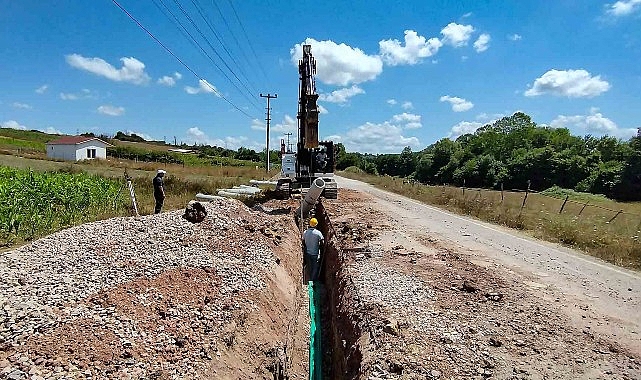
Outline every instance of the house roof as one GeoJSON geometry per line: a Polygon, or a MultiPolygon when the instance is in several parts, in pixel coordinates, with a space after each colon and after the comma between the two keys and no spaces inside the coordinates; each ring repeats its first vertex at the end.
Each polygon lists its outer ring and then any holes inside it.
{"type": "Polygon", "coordinates": [[[111,145],[98,138],[87,136],[64,136],[59,139],[48,142],[47,144],[52,145],[75,145],[83,143],[88,141],[97,140],[105,144],[110,146],[111,145]]]}

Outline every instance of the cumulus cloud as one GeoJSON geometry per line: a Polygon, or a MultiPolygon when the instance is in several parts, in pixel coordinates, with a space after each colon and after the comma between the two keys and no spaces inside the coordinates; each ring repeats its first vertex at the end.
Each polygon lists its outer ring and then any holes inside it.
{"type": "Polygon", "coordinates": [[[320,114],[328,114],[329,112],[326,108],[319,104],[318,105],[318,109],[320,114]]]}
{"type": "Polygon", "coordinates": [[[65,57],[68,64],[75,68],[87,71],[96,75],[98,75],[117,82],[127,82],[139,85],[145,84],[149,82],[150,76],[144,71],[145,67],[144,63],[132,57],[124,57],[120,59],[123,65],[119,70],[109,63],[102,59],[97,57],[90,58],[84,57],[78,54],[70,54],[65,57]]]}
{"type": "Polygon", "coordinates": [[[585,133],[595,135],[608,135],[627,139],[636,135],[637,130],[634,128],[619,128],[616,123],[602,114],[598,108],[591,108],[589,114],[585,115],[574,115],[568,116],[564,115],[560,115],[550,122],[550,126],[557,128],[565,128],[572,129],[581,133],[585,133]]]}
{"type": "Polygon", "coordinates": [[[266,125],[264,121],[257,119],[252,119],[252,121],[250,127],[251,129],[256,130],[262,131],[266,131],[266,125]]]}
{"type": "Polygon", "coordinates": [[[462,98],[456,97],[452,97],[448,95],[439,97],[441,102],[448,102],[451,104],[453,112],[462,112],[467,111],[474,107],[473,103],[462,98]]]}
{"type": "Polygon", "coordinates": [[[593,97],[610,90],[610,84],[606,81],[601,79],[600,75],[593,76],[587,71],[582,69],[576,70],[553,70],[547,72],[535,80],[533,86],[525,92],[525,96],[536,96],[546,94],[575,98],[580,97],[593,97]]]}
{"type": "Polygon", "coordinates": [[[119,116],[123,115],[125,111],[125,107],[118,107],[110,105],[102,105],[97,108],[98,112],[105,115],[112,116],[119,116]]]}
{"type": "Polygon", "coordinates": [[[417,129],[422,127],[421,119],[421,115],[413,114],[404,112],[400,114],[394,115],[391,120],[395,124],[400,126],[405,129],[417,129]]]}
{"type": "Polygon", "coordinates": [[[49,86],[45,84],[36,89],[35,92],[39,94],[44,94],[47,90],[49,86]]]}
{"type": "Polygon", "coordinates": [[[12,107],[20,109],[30,109],[34,108],[30,105],[25,103],[14,102],[13,104],[12,102],[12,107]]]}
{"type": "Polygon", "coordinates": [[[423,36],[419,36],[417,32],[412,30],[405,30],[404,45],[396,39],[383,40],[379,42],[380,53],[385,63],[392,66],[404,64],[414,65],[420,62],[422,58],[429,57],[436,54],[443,44],[438,38],[433,38],[427,39],[423,36]]]}
{"type": "Polygon", "coordinates": [[[604,7],[606,7],[606,13],[612,16],[618,17],[622,16],[626,16],[631,14],[640,9],[641,9],[641,0],[621,0],[612,4],[608,4],[604,7]]]}
{"type": "Polygon", "coordinates": [[[181,74],[177,72],[175,72],[172,76],[168,76],[166,75],[158,79],[157,82],[158,84],[170,87],[173,87],[176,83],[176,82],[182,78],[181,74]]]}
{"type": "MultiPolygon", "coordinates": [[[[312,38],[307,38],[304,43],[312,45],[312,54],[316,58],[317,66],[317,79],[326,84],[344,86],[351,84],[357,84],[375,79],[383,71],[383,62],[380,56],[366,54],[360,49],[352,47],[343,43],[338,44],[330,40],[318,41],[312,38]]],[[[299,60],[302,56],[302,44],[296,44],[290,51],[292,62],[297,66],[299,60]]]]}
{"type": "Polygon", "coordinates": [[[193,127],[186,130],[186,135],[183,139],[185,143],[190,144],[194,143],[197,144],[203,144],[222,147],[229,149],[236,150],[241,147],[244,147],[258,151],[264,150],[265,145],[262,143],[251,141],[246,137],[242,136],[235,137],[233,136],[229,136],[222,138],[213,138],[208,135],[197,127],[193,127]]]}
{"type": "Polygon", "coordinates": [[[391,105],[395,105],[397,104],[397,100],[393,99],[389,99],[385,102],[387,102],[387,104],[391,105]]]}
{"type": "Polygon", "coordinates": [[[397,153],[407,146],[415,148],[421,145],[417,137],[409,137],[403,136],[403,128],[388,121],[387,121],[379,124],[369,122],[348,131],[343,138],[337,139],[336,137],[333,141],[343,141],[346,147],[350,151],[356,151],[364,153],[397,153]]]}
{"type": "Polygon", "coordinates": [[[508,39],[512,41],[518,41],[522,39],[522,36],[518,34],[515,33],[515,34],[508,35],[508,39]]]}
{"type": "Polygon", "coordinates": [[[8,121],[7,121],[0,123],[0,127],[5,128],[7,128],[19,130],[26,130],[28,129],[26,126],[22,125],[16,121],[14,120],[10,120],[8,121]]]}
{"type": "Polygon", "coordinates": [[[202,93],[212,93],[218,97],[222,97],[216,87],[209,83],[207,80],[201,79],[199,83],[198,87],[185,86],[185,88],[184,88],[187,93],[192,95],[202,93]]]}
{"type": "MultiPolygon", "coordinates": [[[[8,120],[10,121],[0,122],[0,127],[5,128],[9,128],[19,130],[25,130],[32,129],[21,124],[14,120],[8,120]]],[[[35,129],[42,132],[50,134],[56,134],[60,135],[63,134],[61,131],[53,127],[47,127],[43,129],[35,129]]]]}
{"type": "Polygon", "coordinates": [[[408,101],[405,101],[401,106],[403,109],[408,110],[412,109],[414,108],[412,102],[408,101]]]}
{"type": "Polygon", "coordinates": [[[486,51],[489,47],[489,43],[491,39],[490,35],[486,33],[482,33],[474,43],[473,45],[477,53],[480,53],[486,51]]]}
{"type": "Polygon", "coordinates": [[[349,101],[350,98],[359,94],[364,94],[365,92],[364,90],[356,85],[352,85],[351,87],[342,88],[334,91],[328,94],[320,94],[319,100],[328,102],[333,103],[343,104],[349,101]]]}
{"type": "Polygon", "coordinates": [[[453,140],[465,134],[474,133],[477,129],[481,127],[486,124],[478,122],[474,122],[462,121],[452,127],[447,137],[453,140]]]}
{"type": "Polygon", "coordinates": [[[276,124],[271,128],[269,128],[275,132],[280,132],[284,133],[289,132],[293,132],[297,131],[298,124],[296,119],[286,114],[284,117],[282,122],[276,124]]]}
{"type": "Polygon", "coordinates": [[[455,47],[455,48],[460,47],[467,45],[472,35],[475,30],[472,25],[465,25],[459,24],[452,22],[442,29],[440,33],[444,36],[440,41],[445,44],[455,47]]]}

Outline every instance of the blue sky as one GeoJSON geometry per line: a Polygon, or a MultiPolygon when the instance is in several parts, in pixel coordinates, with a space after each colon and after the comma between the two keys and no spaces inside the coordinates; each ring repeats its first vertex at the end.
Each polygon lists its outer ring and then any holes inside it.
{"type": "Polygon", "coordinates": [[[574,134],[611,135],[627,139],[641,126],[641,0],[599,1],[578,0],[538,1],[352,1],[348,2],[316,1],[277,2],[245,0],[119,0],[120,4],[177,56],[192,72],[166,51],[110,0],[78,1],[0,0],[0,125],[7,127],[69,133],[88,132],[112,134],[119,130],[138,133],[148,138],[212,144],[235,149],[241,146],[262,150],[265,142],[265,102],[258,93],[278,93],[278,98],[272,101],[272,149],[285,132],[296,133],[298,77],[296,65],[302,42],[310,43],[318,64],[317,86],[323,111],[320,120],[320,137],[344,143],[349,151],[376,153],[400,152],[406,145],[417,151],[444,137],[454,138],[514,111],[525,111],[536,123],[569,128],[574,134]],[[173,14],[186,29],[180,31],[173,14]],[[187,32],[198,42],[189,41],[187,32]]]}

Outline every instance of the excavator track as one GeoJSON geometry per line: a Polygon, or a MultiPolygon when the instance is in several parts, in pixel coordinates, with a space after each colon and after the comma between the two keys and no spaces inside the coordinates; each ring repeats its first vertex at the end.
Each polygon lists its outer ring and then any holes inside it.
{"type": "Polygon", "coordinates": [[[327,199],[337,199],[338,193],[337,183],[334,181],[330,181],[326,180],[325,184],[325,188],[323,194],[323,196],[327,199]]]}

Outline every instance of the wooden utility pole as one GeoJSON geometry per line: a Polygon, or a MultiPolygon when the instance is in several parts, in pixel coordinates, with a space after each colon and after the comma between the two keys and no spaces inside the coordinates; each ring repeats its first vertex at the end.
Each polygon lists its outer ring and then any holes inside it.
{"type": "Polygon", "coordinates": [[[260,97],[267,98],[266,117],[266,170],[267,174],[269,171],[270,161],[269,142],[270,138],[269,134],[270,128],[270,119],[271,121],[270,114],[271,109],[270,106],[270,100],[277,98],[277,94],[272,95],[270,94],[264,95],[260,92],[260,97]]]}

